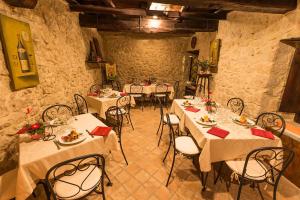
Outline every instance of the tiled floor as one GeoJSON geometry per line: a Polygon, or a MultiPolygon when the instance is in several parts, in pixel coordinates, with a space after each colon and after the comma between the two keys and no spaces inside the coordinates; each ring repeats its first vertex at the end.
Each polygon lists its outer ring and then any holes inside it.
{"type": "MultiPolygon", "coordinates": [[[[105,187],[106,197],[113,200],[157,200],[159,199],[164,200],[168,199],[177,200],[203,199],[226,200],[235,199],[237,192],[237,185],[231,185],[229,192],[227,192],[224,182],[218,182],[215,186],[213,183],[213,174],[210,173],[208,179],[208,187],[205,192],[201,192],[202,187],[199,178],[191,160],[178,156],[176,160],[172,178],[168,187],[165,186],[171,163],[171,157],[169,156],[165,164],[161,163],[167,148],[168,141],[168,129],[165,130],[161,145],[157,147],[158,136],[156,134],[160,117],[159,114],[159,109],[153,110],[153,108],[147,107],[142,111],[139,109],[132,109],[132,118],[135,130],[132,130],[129,125],[124,125],[123,134],[124,150],[129,164],[127,167],[121,153],[122,152],[113,152],[107,159],[107,171],[113,183],[113,187],[105,187]]],[[[248,186],[244,186],[241,199],[250,199],[248,200],[260,199],[258,192],[248,186]]],[[[287,188],[279,187],[278,199],[297,199],[297,197],[288,195],[287,188]],[[281,195],[280,191],[283,191],[281,195]]],[[[272,199],[270,186],[264,191],[264,185],[261,185],[265,199],[272,199]]],[[[87,198],[93,200],[101,199],[100,194],[94,194],[87,198]]],[[[39,199],[44,199],[42,193],[39,199]]]]}

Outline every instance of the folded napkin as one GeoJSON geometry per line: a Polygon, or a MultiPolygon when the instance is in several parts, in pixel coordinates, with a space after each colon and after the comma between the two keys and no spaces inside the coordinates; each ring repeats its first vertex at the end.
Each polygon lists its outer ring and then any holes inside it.
{"type": "Polygon", "coordinates": [[[225,138],[229,133],[230,132],[216,127],[212,127],[211,129],[207,131],[207,133],[217,136],[221,138],[225,138]]]}
{"type": "Polygon", "coordinates": [[[107,136],[112,129],[112,127],[104,127],[98,126],[89,134],[99,136],[107,136]]]}
{"type": "Polygon", "coordinates": [[[273,139],[274,141],[275,138],[272,132],[263,130],[262,129],[252,128],[251,129],[252,135],[254,135],[270,139],[273,139]]]}
{"type": "Polygon", "coordinates": [[[128,94],[126,92],[122,92],[121,91],[120,96],[126,96],[128,94]]]}
{"type": "Polygon", "coordinates": [[[186,107],[185,110],[187,111],[194,112],[198,112],[201,110],[194,107],[190,106],[192,107],[186,107]]]}
{"type": "Polygon", "coordinates": [[[88,96],[97,96],[99,94],[97,93],[88,93],[87,97],[88,96]]]}

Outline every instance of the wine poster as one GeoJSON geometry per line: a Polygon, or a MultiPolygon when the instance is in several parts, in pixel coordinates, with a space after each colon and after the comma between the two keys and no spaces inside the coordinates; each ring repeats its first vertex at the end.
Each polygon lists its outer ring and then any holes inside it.
{"type": "Polygon", "coordinates": [[[9,71],[11,79],[11,86],[13,90],[17,90],[25,88],[32,87],[36,86],[39,82],[35,58],[33,45],[30,28],[29,24],[0,14],[0,34],[2,46],[5,58],[6,65],[9,71]]]}

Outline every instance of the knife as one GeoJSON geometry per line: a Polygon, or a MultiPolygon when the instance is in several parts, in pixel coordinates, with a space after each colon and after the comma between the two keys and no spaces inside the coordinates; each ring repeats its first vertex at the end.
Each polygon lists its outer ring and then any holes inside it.
{"type": "Polygon", "coordinates": [[[90,132],[86,129],[86,131],[93,139],[94,137],[95,136],[90,133],[92,132],[90,132]]]}

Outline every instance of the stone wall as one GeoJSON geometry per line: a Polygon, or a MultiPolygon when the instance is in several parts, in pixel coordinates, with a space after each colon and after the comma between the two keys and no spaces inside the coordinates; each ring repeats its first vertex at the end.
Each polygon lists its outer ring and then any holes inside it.
{"type": "Polygon", "coordinates": [[[101,38],[95,29],[81,29],[78,22],[78,14],[71,13],[67,9],[67,4],[59,0],[39,0],[36,8],[32,10],[8,7],[2,0],[0,3],[0,13],[29,23],[31,29],[34,45],[36,61],[38,69],[40,84],[36,87],[12,92],[9,86],[9,75],[5,64],[4,57],[1,50],[0,57],[0,90],[1,92],[0,99],[0,175],[10,169],[15,167],[18,155],[17,150],[17,138],[15,133],[24,121],[24,113],[27,107],[32,106],[34,114],[33,118],[39,118],[43,110],[48,106],[57,103],[67,104],[73,106],[73,94],[78,92],[86,94],[89,86],[96,82],[100,81],[100,73],[99,69],[91,69],[87,67],[85,63],[87,52],[89,47],[88,40],[91,36],[101,38]]]}
{"type": "Polygon", "coordinates": [[[117,33],[101,33],[103,40],[105,54],[108,61],[116,63],[118,76],[122,84],[123,84],[132,80],[132,78],[136,78],[139,80],[149,79],[149,76],[155,77],[159,80],[164,80],[170,83],[174,83],[176,80],[180,80],[180,90],[182,94],[184,83],[187,78],[188,67],[189,61],[188,54],[186,53],[190,37],[169,35],[151,34],[139,34],[117,33]]]}
{"type": "Polygon", "coordinates": [[[284,15],[240,12],[233,12],[229,13],[227,20],[220,21],[217,35],[222,41],[219,64],[219,70],[214,79],[214,97],[224,105],[230,97],[241,97],[245,102],[245,113],[256,117],[258,113],[266,111],[277,111],[280,103],[290,66],[291,59],[294,52],[293,48],[280,42],[281,39],[300,36],[299,21],[299,9],[284,15]]]}

